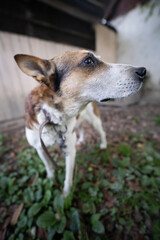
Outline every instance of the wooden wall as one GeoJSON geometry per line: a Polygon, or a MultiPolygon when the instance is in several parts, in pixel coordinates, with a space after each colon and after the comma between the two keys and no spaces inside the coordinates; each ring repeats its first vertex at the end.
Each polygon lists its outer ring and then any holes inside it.
{"type": "Polygon", "coordinates": [[[75,47],[63,44],[42,40],[36,38],[19,35],[11,33],[3,32],[0,31],[0,122],[2,121],[11,120],[22,117],[24,114],[24,100],[27,95],[37,84],[35,80],[22,73],[15,62],[14,57],[15,54],[22,53],[34,55],[43,58],[49,59],[56,55],[69,50],[74,50],[79,49],[79,47],[75,47]]]}
{"type": "MultiPolygon", "coordinates": [[[[30,91],[37,85],[37,82],[32,78],[24,74],[18,67],[14,59],[14,55],[20,53],[29,54],[48,59],[52,58],[54,56],[64,52],[64,51],[80,49],[80,47],[74,47],[70,45],[67,45],[49,41],[43,40],[37,38],[29,37],[22,35],[4,32],[0,31],[0,123],[12,120],[12,121],[23,117],[24,113],[24,104],[25,98],[30,91]]],[[[104,27],[99,24],[95,26],[96,36],[96,47],[97,49],[96,54],[101,55],[103,60],[110,62],[116,62],[116,34],[104,27]]]]}

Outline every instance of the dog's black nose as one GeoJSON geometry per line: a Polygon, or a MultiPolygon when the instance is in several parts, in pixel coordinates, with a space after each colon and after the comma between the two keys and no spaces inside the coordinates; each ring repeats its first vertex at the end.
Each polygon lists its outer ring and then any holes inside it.
{"type": "Polygon", "coordinates": [[[141,79],[145,79],[144,78],[146,75],[146,68],[142,67],[141,68],[137,68],[135,72],[137,76],[141,79]]]}

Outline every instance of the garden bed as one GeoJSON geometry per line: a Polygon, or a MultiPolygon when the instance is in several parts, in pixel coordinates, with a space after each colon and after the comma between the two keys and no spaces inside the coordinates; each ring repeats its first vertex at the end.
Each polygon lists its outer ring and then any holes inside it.
{"type": "Polygon", "coordinates": [[[0,135],[0,221],[0,233],[1,239],[33,239],[94,240],[106,239],[119,240],[160,239],[160,153],[160,111],[159,106],[146,105],[148,106],[136,105],[122,108],[107,106],[101,106],[100,109],[105,130],[107,134],[108,146],[107,150],[103,151],[99,149],[99,137],[95,131],[86,123],[82,124],[85,129],[85,141],[78,149],[77,153],[73,187],[70,195],[64,201],[61,195],[63,185],[65,169],[63,156],[58,147],[49,148],[53,158],[57,160],[59,168],[54,180],[46,179],[46,173],[43,165],[36,153],[27,143],[24,136],[24,130],[17,131],[11,134],[0,135]]]}

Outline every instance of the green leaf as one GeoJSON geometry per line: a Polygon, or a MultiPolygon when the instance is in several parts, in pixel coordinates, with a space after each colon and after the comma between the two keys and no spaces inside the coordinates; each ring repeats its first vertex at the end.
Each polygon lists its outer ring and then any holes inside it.
{"type": "Polygon", "coordinates": [[[65,231],[63,235],[63,240],[75,240],[75,238],[72,232],[70,231],[65,231]]]}
{"type": "Polygon", "coordinates": [[[106,215],[108,213],[108,209],[105,207],[101,209],[100,212],[101,216],[106,215]]]}
{"type": "Polygon", "coordinates": [[[96,222],[95,220],[93,224],[92,225],[92,230],[97,233],[101,234],[105,232],[105,230],[103,225],[98,219],[96,222]]]}
{"type": "Polygon", "coordinates": [[[118,192],[122,190],[123,188],[124,181],[120,180],[122,181],[117,181],[110,185],[110,187],[113,191],[118,192]]]}
{"type": "Polygon", "coordinates": [[[89,182],[84,182],[82,185],[82,189],[84,190],[89,188],[91,185],[91,183],[89,182]]]}
{"type": "Polygon", "coordinates": [[[56,232],[54,228],[53,227],[49,227],[51,228],[48,228],[48,233],[47,240],[53,240],[53,238],[56,232]]]}
{"type": "Polygon", "coordinates": [[[90,202],[86,202],[85,204],[84,202],[82,209],[83,213],[95,213],[96,212],[96,208],[94,203],[93,202],[89,203],[90,202]]]}
{"type": "Polygon", "coordinates": [[[50,190],[46,190],[43,201],[44,201],[44,204],[47,205],[48,204],[50,200],[52,195],[50,190]]]}
{"type": "Polygon", "coordinates": [[[123,218],[119,218],[119,223],[124,226],[126,225],[126,220],[123,218]]]}
{"type": "Polygon", "coordinates": [[[129,145],[125,144],[121,144],[120,146],[119,144],[118,151],[119,151],[121,155],[126,156],[131,156],[132,153],[132,149],[129,145]]]}
{"type": "Polygon", "coordinates": [[[40,203],[36,203],[34,204],[29,208],[28,212],[28,216],[31,217],[35,216],[41,209],[42,208],[42,204],[40,203]]]}
{"type": "Polygon", "coordinates": [[[95,224],[93,223],[97,221],[100,219],[101,215],[100,213],[96,213],[98,214],[93,214],[91,217],[91,224],[95,224]]]}
{"type": "Polygon", "coordinates": [[[123,159],[121,163],[121,166],[124,167],[126,167],[130,165],[130,157],[127,157],[123,158],[123,159]]]}
{"type": "Polygon", "coordinates": [[[105,179],[102,179],[101,181],[101,185],[99,185],[103,188],[105,188],[109,187],[110,183],[105,179]]]}
{"type": "Polygon", "coordinates": [[[27,223],[27,217],[25,216],[21,218],[18,222],[18,226],[19,228],[23,228],[26,227],[27,223]]]}
{"type": "Polygon", "coordinates": [[[64,202],[63,198],[61,194],[60,194],[56,195],[56,196],[54,200],[53,204],[55,211],[57,211],[61,213],[62,215],[64,207],[64,202]]]}
{"type": "Polygon", "coordinates": [[[70,228],[73,233],[76,233],[80,228],[80,223],[79,214],[77,210],[76,210],[72,213],[70,221],[70,228]]]}
{"type": "Polygon", "coordinates": [[[60,221],[57,226],[57,231],[59,234],[63,233],[64,230],[66,225],[66,218],[67,217],[63,216],[62,217],[60,220],[60,221]]]}
{"type": "Polygon", "coordinates": [[[51,226],[54,225],[55,221],[56,223],[56,219],[53,213],[54,212],[48,211],[45,212],[38,217],[37,222],[36,222],[39,227],[46,228],[51,226]]]}
{"type": "Polygon", "coordinates": [[[89,192],[91,196],[92,197],[98,196],[97,195],[98,192],[96,188],[91,187],[89,188],[89,192]]]}
{"type": "Polygon", "coordinates": [[[35,193],[35,200],[38,201],[42,198],[42,188],[39,188],[35,193]]]}
{"type": "Polygon", "coordinates": [[[65,209],[67,209],[71,206],[73,197],[73,193],[72,192],[66,197],[64,205],[65,209]]]}

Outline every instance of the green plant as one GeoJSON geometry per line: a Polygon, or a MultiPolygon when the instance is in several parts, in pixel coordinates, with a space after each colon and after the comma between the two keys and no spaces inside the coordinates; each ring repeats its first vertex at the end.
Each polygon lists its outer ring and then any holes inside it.
{"type": "Polygon", "coordinates": [[[0,156],[7,152],[9,148],[5,146],[3,146],[5,140],[5,136],[2,134],[0,134],[0,156]]]}
{"type": "Polygon", "coordinates": [[[155,119],[154,118],[155,124],[160,125],[160,115],[159,113],[155,119]]]}
{"type": "MultiPolygon", "coordinates": [[[[13,163],[17,166],[16,170],[12,169],[9,161],[1,165],[0,174],[0,201],[3,205],[4,209],[0,217],[0,223],[2,226],[8,216],[10,207],[14,205],[18,208],[23,202],[23,208],[17,221],[13,227],[9,240],[20,239],[31,239],[31,233],[35,232],[32,239],[38,239],[37,233],[41,228],[45,233],[48,240],[55,239],[74,239],[78,240],[103,239],[107,239],[110,233],[108,229],[108,225],[121,234],[123,240],[123,234],[128,234],[128,239],[135,225],[138,228],[141,234],[147,234],[149,231],[154,237],[154,239],[158,239],[160,229],[159,224],[160,202],[160,151],[159,146],[145,139],[144,134],[140,134],[130,136],[130,143],[125,142],[112,150],[100,151],[97,146],[89,146],[86,152],[79,151],[77,155],[77,164],[72,189],[70,195],[64,200],[62,196],[62,191],[65,171],[63,162],[63,159],[58,159],[58,164],[59,168],[54,179],[46,179],[46,173],[43,165],[41,161],[34,150],[28,147],[19,153],[17,163],[13,163]],[[143,142],[143,148],[134,147],[140,142],[143,142]],[[145,222],[152,222],[150,227],[145,222]]],[[[54,158],[58,158],[56,154],[54,158]]]]}

